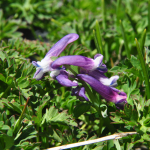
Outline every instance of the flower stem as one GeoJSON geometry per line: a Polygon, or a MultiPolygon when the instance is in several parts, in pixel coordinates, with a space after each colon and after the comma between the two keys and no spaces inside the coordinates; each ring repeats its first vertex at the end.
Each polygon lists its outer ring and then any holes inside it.
{"type": "Polygon", "coordinates": [[[65,67],[69,70],[76,76],[77,74],[69,65],[65,65],[65,67]]]}
{"type": "Polygon", "coordinates": [[[108,117],[104,118],[101,113],[100,103],[96,97],[95,97],[86,83],[81,81],[86,90],[86,92],[87,92],[89,96],[91,101],[92,101],[93,106],[97,111],[98,112],[99,112],[100,117],[100,121],[104,120],[103,121],[103,122],[100,123],[100,129],[101,127],[100,131],[102,129],[103,123],[104,122],[107,127],[111,132],[111,133],[115,133],[115,129],[113,125],[110,123],[110,119],[108,117]]]}

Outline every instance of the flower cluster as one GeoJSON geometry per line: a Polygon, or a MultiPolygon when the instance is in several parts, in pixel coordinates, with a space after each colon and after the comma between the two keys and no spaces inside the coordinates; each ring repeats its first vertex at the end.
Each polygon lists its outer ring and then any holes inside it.
{"type": "Polygon", "coordinates": [[[103,64],[103,55],[99,54],[95,55],[94,59],[93,59],[79,55],[74,55],[64,56],[60,57],[53,61],[51,57],[56,57],[60,55],[60,54],[65,48],[68,44],[78,39],[79,37],[76,33],[72,33],[65,36],[55,44],[41,61],[33,61],[32,64],[37,67],[36,68],[36,72],[34,76],[35,79],[40,80],[44,75],[44,73],[51,71],[50,76],[58,81],[61,85],[69,87],[71,87],[75,86],[72,91],[72,95],[75,95],[80,98],[81,97],[88,101],[89,101],[88,97],[85,94],[85,89],[83,86],[79,86],[78,82],[81,80],[85,81],[87,83],[96,91],[106,100],[115,103],[118,108],[120,108],[127,102],[126,99],[127,98],[126,93],[122,92],[115,88],[117,85],[117,81],[119,77],[120,76],[113,76],[110,78],[108,78],[104,75],[108,70],[105,64],[103,64]],[[80,73],[76,75],[71,74],[66,70],[65,65],[72,65],[80,67],[80,73]],[[77,81],[73,81],[69,79],[70,76],[76,80],[77,81]]]}

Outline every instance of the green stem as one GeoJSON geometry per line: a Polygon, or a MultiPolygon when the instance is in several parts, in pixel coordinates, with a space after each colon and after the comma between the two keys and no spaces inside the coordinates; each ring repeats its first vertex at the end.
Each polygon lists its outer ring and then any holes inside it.
{"type": "Polygon", "coordinates": [[[14,132],[15,134],[19,131],[21,124],[22,119],[26,109],[28,102],[30,98],[28,96],[28,98],[22,112],[14,127],[14,132]]]}
{"type": "Polygon", "coordinates": [[[116,15],[117,17],[116,26],[116,30],[118,30],[119,23],[120,17],[119,19],[119,14],[120,4],[121,0],[117,0],[116,15]]]}
{"type": "Polygon", "coordinates": [[[84,81],[80,80],[80,81],[83,85],[84,86],[86,91],[88,94],[91,101],[92,101],[93,105],[99,107],[99,104],[98,106],[97,100],[93,94],[91,90],[88,86],[84,81]]]}
{"type": "Polygon", "coordinates": [[[104,31],[106,28],[106,13],[105,4],[105,0],[103,0],[101,1],[102,5],[102,11],[103,21],[102,22],[104,31]]]}
{"type": "Polygon", "coordinates": [[[69,65],[65,65],[65,67],[69,70],[76,76],[77,74],[69,65]]]}
{"type": "MultiPolygon", "coordinates": [[[[82,85],[85,87],[86,92],[87,92],[90,99],[94,108],[99,112],[101,124],[100,122],[100,129],[101,127],[100,131],[102,131],[103,122],[104,122],[111,132],[114,133],[115,131],[115,130],[114,126],[110,123],[110,119],[108,117],[104,118],[102,117],[101,113],[100,102],[99,101],[92,92],[88,85],[84,81],[80,80],[77,81],[83,84],[82,85]]],[[[78,74],[69,66],[64,66],[71,71],[74,75],[78,74]]]]}
{"type": "Polygon", "coordinates": [[[130,15],[129,15],[127,11],[126,14],[130,22],[132,27],[135,34],[137,35],[136,24],[132,19],[130,15]]]}
{"type": "Polygon", "coordinates": [[[136,38],[135,38],[137,49],[140,61],[141,64],[144,77],[146,88],[146,90],[147,98],[150,99],[150,85],[148,76],[148,72],[147,67],[145,63],[141,48],[139,45],[139,44],[136,38]]]}
{"type": "Polygon", "coordinates": [[[105,49],[104,47],[105,51],[105,60],[108,61],[109,59],[108,44],[109,43],[105,43],[105,49]]]}
{"type": "Polygon", "coordinates": [[[144,56],[144,47],[146,36],[146,29],[145,29],[142,35],[141,39],[140,46],[142,52],[143,58],[144,56]]]}
{"type": "Polygon", "coordinates": [[[98,103],[97,95],[96,97],[85,82],[82,82],[83,86],[84,86],[87,93],[88,93],[89,97],[92,102],[93,106],[97,111],[99,115],[99,121],[100,119],[99,127],[98,136],[100,136],[102,131],[103,123],[103,118],[101,112],[100,103],[98,103]]]}
{"type": "MultiPolygon", "coordinates": [[[[115,129],[113,125],[111,123],[109,118],[108,117],[104,118],[102,116],[101,112],[100,103],[95,97],[90,89],[86,83],[81,81],[83,85],[84,86],[87,93],[88,93],[89,97],[92,102],[93,106],[97,111],[98,113],[99,111],[100,118],[100,122],[101,120],[100,125],[100,129],[101,127],[100,131],[102,130],[103,122],[105,123],[105,124],[111,132],[111,133],[115,133],[115,129]]],[[[98,133],[100,134],[102,132],[98,133]]]]}
{"type": "Polygon", "coordinates": [[[62,100],[64,98],[65,92],[65,88],[63,86],[61,89],[62,94],[60,95],[62,95],[61,98],[62,100]]]}

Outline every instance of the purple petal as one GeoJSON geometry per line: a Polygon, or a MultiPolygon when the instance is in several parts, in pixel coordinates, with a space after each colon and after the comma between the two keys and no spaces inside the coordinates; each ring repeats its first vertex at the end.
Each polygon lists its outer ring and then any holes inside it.
{"type": "Polygon", "coordinates": [[[101,54],[97,54],[94,56],[94,60],[95,59],[98,57],[104,56],[101,54]]]}
{"type": "Polygon", "coordinates": [[[50,66],[53,61],[51,59],[52,56],[58,56],[65,48],[68,44],[78,39],[79,38],[78,34],[72,33],[70,34],[69,34],[65,36],[54,45],[49,51],[44,58],[45,59],[43,59],[40,61],[32,61],[32,63],[35,67],[39,67],[36,73],[35,72],[34,78],[36,78],[38,80],[42,78],[45,72],[53,71],[53,70],[50,66]]]}
{"type": "Polygon", "coordinates": [[[66,71],[64,67],[60,68],[59,68],[52,70],[54,71],[51,71],[50,75],[53,79],[54,78],[60,74],[64,74],[68,76],[69,77],[74,78],[76,77],[72,74],[66,71]]]}
{"type": "Polygon", "coordinates": [[[96,79],[100,81],[101,78],[108,78],[103,74],[105,73],[103,73],[97,69],[96,70],[90,71],[88,74],[96,79]]]}
{"type": "Polygon", "coordinates": [[[109,84],[108,82],[109,85],[114,87],[117,86],[117,81],[119,78],[119,76],[118,75],[114,75],[116,76],[111,76],[113,77],[109,78],[109,84]]]}
{"type": "MultiPolygon", "coordinates": [[[[106,65],[101,62],[101,65],[100,63],[99,68],[96,68],[103,73],[107,72],[108,70],[106,65]]],[[[99,54],[97,54],[94,56],[94,60],[96,60],[98,58],[102,58],[103,60],[103,55],[99,54]]]]}
{"type": "Polygon", "coordinates": [[[82,68],[80,68],[80,74],[88,74],[90,72],[82,68]]]}
{"type": "Polygon", "coordinates": [[[49,58],[53,56],[59,56],[60,54],[65,48],[69,43],[71,43],[79,38],[79,35],[74,33],[70,33],[72,34],[69,34],[65,36],[56,43],[49,51],[46,55],[45,58],[49,58]]]}
{"type": "Polygon", "coordinates": [[[82,97],[87,101],[89,101],[89,100],[85,94],[85,88],[83,87],[82,86],[79,92],[79,96],[82,97]]]}
{"type": "MultiPolygon", "coordinates": [[[[60,74],[63,69],[65,72],[64,68],[56,68],[58,69],[53,69],[55,70],[51,71],[50,75],[53,79],[54,78],[60,74]]],[[[67,75],[67,74],[66,73],[66,75],[67,75]]]]}
{"type": "Polygon", "coordinates": [[[123,100],[124,101],[126,100],[127,96],[125,94],[123,95],[124,92],[120,94],[119,94],[111,88],[107,86],[104,85],[100,82],[94,78],[88,75],[83,74],[79,74],[76,76],[80,79],[84,80],[86,82],[96,91],[105,99],[108,101],[115,102],[113,103],[118,103],[123,100]]]}
{"type": "MultiPolygon", "coordinates": [[[[115,92],[120,93],[121,91],[113,87],[109,87],[112,88],[115,92]]],[[[124,93],[124,92],[123,91],[123,93],[124,93]]]]}
{"type": "Polygon", "coordinates": [[[36,61],[32,61],[32,63],[35,67],[39,67],[38,63],[36,61]]]}
{"type": "Polygon", "coordinates": [[[106,73],[108,70],[106,65],[104,64],[103,64],[98,67],[100,68],[96,68],[102,73],[106,73]]]}
{"type": "Polygon", "coordinates": [[[41,80],[44,76],[44,74],[41,68],[39,69],[35,72],[35,73],[33,77],[34,78],[37,80],[41,80]]]}
{"type": "Polygon", "coordinates": [[[56,80],[62,85],[67,87],[78,86],[78,83],[72,81],[68,79],[68,75],[65,71],[61,71],[59,75],[57,77],[56,75],[56,80]]]}
{"type": "Polygon", "coordinates": [[[113,87],[117,86],[117,81],[119,78],[119,76],[118,75],[114,76],[110,77],[112,78],[108,78],[103,74],[105,73],[101,73],[101,70],[100,72],[97,68],[97,70],[90,71],[88,74],[98,80],[104,85],[108,86],[113,87]]]}
{"type": "Polygon", "coordinates": [[[89,101],[89,100],[85,94],[85,89],[86,88],[82,87],[77,86],[77,87],[72,89],[72,96],[76,96],[79,97],[79,100],[81,96],[82,97],[87,101],[89,101]]]}
{"type": "Polygon", "coordinates": [[[51,65],[52,68],[55,69],[62,65],[72,65],[82,67],[83,69],[90,70],[96,69],[101,64],[102,60],[103,59],[97,59],[96,61],[90,58],[84,57],[85,56],[75,55],[71,55],[69,56],[63,56],[55,60],[51,65]]]}
{"type": "MultiPolygon", "coordinates": [[[[125,99],[123,99],[121,100],[115,104],[118,109],[123,109],[125,104],[127,103],[127,100],[125,99]]],[[[118,94],[121,95],[127,96],[126,93],[122,92],[118,94]]]]}
{"type": "Polygon", "coordinates": [[[54,78],[60,74],[60,70],[56,69],[52,71],[51,70],[50,77],[54,78]]]}

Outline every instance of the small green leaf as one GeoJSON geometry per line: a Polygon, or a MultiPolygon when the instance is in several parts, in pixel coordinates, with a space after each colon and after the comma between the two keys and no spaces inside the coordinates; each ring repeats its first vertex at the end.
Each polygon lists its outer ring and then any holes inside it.
{"type": "Polygon", "coordinates": [[[12,84],[13,80],[14,80],[13,77],[9,76],[8,76],[6,80],[6,82],[8,85],[12,84]]]}
{"type": "Polygon", "coordinates": [[[46,111],[46,112],[43,119],[41,124],[44,124],[45,121],[50,124],[61,123],[59,124],[70,125],[74,125],[72,126],[76,125],[74,126],[78,125],[71,119],[71,116],[67,115],[67,113],[68,112],[64,111],[60,113],[58,111],[55,107],[50,107],[49,111],[47,108],[46,111]]]}
{"type": "Polygon", "coordinates": [[[125,114],[129,117],[131,117],[132,113],[132,106],[126,104],[124,108],[124,110],[125,114]]]}
{"type": "Polygon", "coordinates": [[[109,70],[109,71],[114,72],[118,72],[120,69],[120,67],[118,66],[114,66],[114,67],[109,70]]]}
{"type": "Polygon", "coordinates": [[[0,80],[4,82],[6,82],[6,80],[4,76],[0,73],[0,80]]]}
{"type": "Polygon", "coordinates": [[[132,111],[131,121],[134,121],[136,124],[138,120],[138,113],[135,109],[133,110],[132,111]]]}
{"type": "Polygon", "coordinates": [[[52,56],[51,59],[53,61],[54,61],[59,57],[53,56],[52,56]]]}
{"type": "Polygon", "coordinates": [[[150,127],[150,118],[148,118],[143,122],[144,126],[149,127],[150,127]]]}
{"type": "Polygon", "coordinates": [[[0,121],[0,128],[3,126],[4,122],[2,121],[0,121]]]}
{"type": "Polygon", "coordinates": [[[139,89],[136,89],[134,90],[129,94],[135,95],[139,93],[139,89]]]}
{"type": "Polygon", "coordinates": [[[30,83],[28,79],[27,81],[27,78],[19,78],[18,80],[18,84],[19,88],[27,88],[25,87],[29,86],[30,83]]]}
{"type": "MultiPolygon", "coordinates": [[[[54,130],[53,131],[53,138],[59,142],[62,142],[62,138],[58,135],[60,134],[56,134],[58,133],[54,130]]],[[[61,132],[61,134],[62,134],[62,133],[61,132]]]]}
{"type": "Polygon", "coordinates": [[[0,57],[3,61],[6,57],[5,54],[3,51],[0,51],[0,57]]]}
{"type": "Polygon", "coordinates": [[[3,134],[3,138],[6,146],[5,149],[8,149],[12,147],[13,145],[14,147],[14,137],[13,137],[3,134]]]}
{"type": "Polygon", "coordinates": [[[73,113],[76,118],[77,118],[81,115],[88,111],[89,111],[91,105],[87,103],[82,103],[78,105],[74,108],[74,109],[73,113]]]}
{"type": "Polygon", "coordinates": [[[135,56],[131,55],[131,59],[130,60],[133,66],[138,69],[141,70],[142,70],[141,65],[141,64],[137,58],[135,56]]]}
{"type": "Polygon", "coordinates": [[[3,125],[1,129],[2,130],[9,130],[11,128],[7,125],[3,125]]]}
{"type": "Polygon", "coordinates": [[[13,136],[13,129],[9,129],[7,132],[8,137],[9,136],[13,136]]]}

